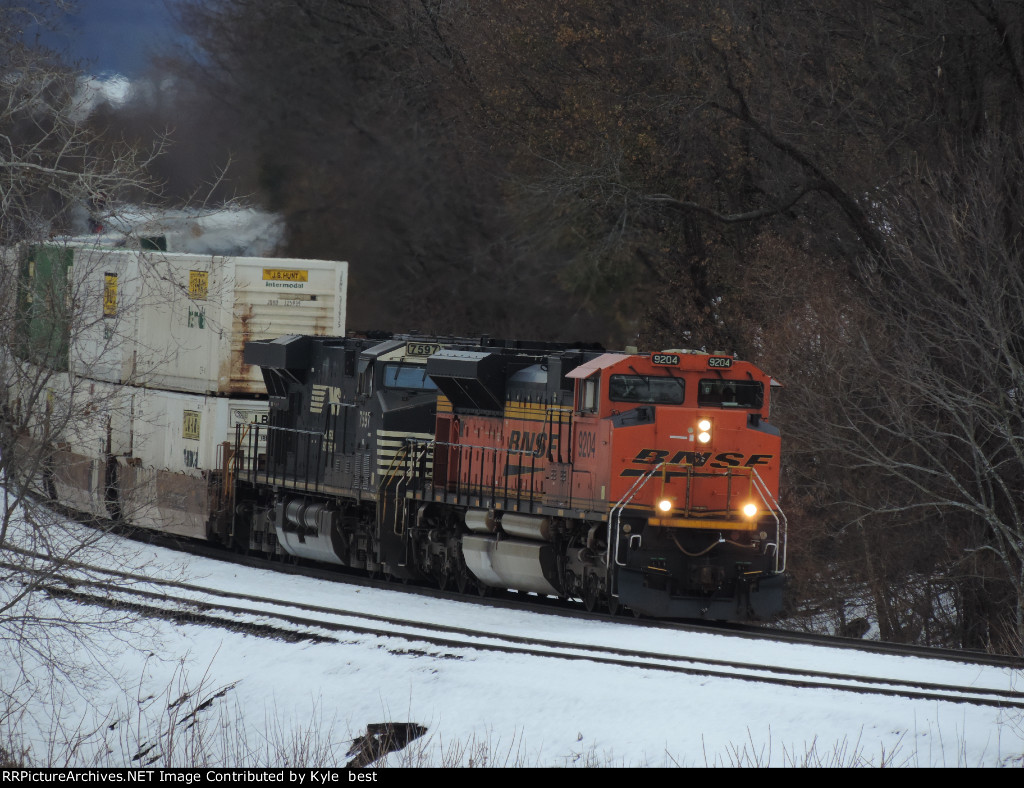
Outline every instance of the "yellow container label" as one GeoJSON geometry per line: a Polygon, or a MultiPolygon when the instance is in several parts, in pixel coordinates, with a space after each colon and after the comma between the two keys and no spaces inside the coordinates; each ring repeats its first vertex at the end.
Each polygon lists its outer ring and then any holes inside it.
{"type": "Polygon", "coordinates": [[[189,298],[192,300],[207,300],[209,272],[193,270],[189,272],[189,298]]]}
{"type": "Polygon", "coordinates": [[[308,282],[308,271],[295,269],[273,269],[263,268],[263,281],[308,282]]]}
{"type": "Polygon", "coordinates": [[[183,415],[182,433],[184,439],[200,440],[200,431],[201,415],[200,411],[184,410],[183,415]]]}
{"type": "Polygon", "coordinates": [[[118,295],[117,274],[105,273],[104,278],[103,305],[103,317],[114,316],[117,314],[117,301],[118,295]]]}

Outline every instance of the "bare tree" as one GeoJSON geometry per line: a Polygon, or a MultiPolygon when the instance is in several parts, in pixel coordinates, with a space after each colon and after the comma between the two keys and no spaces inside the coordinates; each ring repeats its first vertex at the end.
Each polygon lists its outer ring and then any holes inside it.
{"type": "Polygon", "coordinates": [[[817,333],[831,348],[831,361],[800,375],[801,411],[816,416],[790,425],[806,458],[831,471],[817,475],[829,487],[828,497],[846,514],[835,536],[862,555],[861,576],[872,586],[883,634],[904,639],[918,639],[925,628],[944,629],[963,645],[1024,654],[1024,348],[1024,276],[1019,182],[1024,173],[1024,148],[1020,131],[1010,136],[995,132],[969,150],[949,150],[946,165],[938,174],[930,168],[919,170],[915,184],[878,206],[890,253],[865,265],[864,279],[874,282],[870,300],[839,311],[817,333]]]}
{"type": "MultiPolygon", "coordinates": [[[[54,238],[74,232],[89,211],[97,218],[114,211],[121,200],[152,197],[154,186],[144,173],[153,152],[106,142],[86,127],[78,74],[40,46],[24,39],[24,31],[66,8],[56,0],[25,1],[0,7],[0,294],[0,521],[0,649],[10,680],[0,692],[0,724],[24,701],[21,688],[82,687],[80,670],[88,663],[101,664],[102,640],[127,635],[125,612],[77,604],[70,592],[74,579],[89,576],[85,565],[111,549],[103,525],[118,515],[116,500],[105,494],[103,483],[111,424],[124,417],[124,399],[115,387],[105,387],[67,374],[72,333],[90,328],[85,305],[114,293],[96,292],[97,277],[87,275],[85,263],[72,268],[73,248],[54,238]],[[65,498],[93,515],[92,529],[71,521],[44,500],[60,488],[65,498]],[[22,681],[14,681],[11,666],[20,668],[22,681]]],[[[111,343],[116,341],[116,323],[108,323],[111,343]]]]}

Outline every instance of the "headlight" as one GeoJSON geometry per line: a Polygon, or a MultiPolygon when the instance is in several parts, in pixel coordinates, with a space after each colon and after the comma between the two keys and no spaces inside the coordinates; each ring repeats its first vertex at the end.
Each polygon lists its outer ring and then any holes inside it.
{"type": "Polygon", "coordinates": [[[710,419],[701,419],[697,425],[699,432],[697,436],[698,441],[703,444],[708,444],[711,440],[711,429],[712,425],[710,419]]]}
{"type": "Polygon", "coordinates": [[[698,428],[702,431],[706,432],[710,431],[711,427],[711,422],[707,419],[703,419],[698,422],[698,428]]]}
{"type": "Polygon", "coordinates": [[[666,498],[662,498],[657,503],[657,507],[661,512],[666,513],[670,512],[673,507],[673,504],[671,500],[666,498]]]}
{"type": "Polygon", "coordinates": [[[742,510],[745,516],[749,518],[753,517],[757,514],[758,510],[757,506],[753,503],[749,503],[744,505],[742,510]]]}
{"type": "Polygon", "coordinates": [[[706,431],[701,431],[697,437],[699,442],[705,444],[711,441],[711,437],[710,433],[706,431]]]}

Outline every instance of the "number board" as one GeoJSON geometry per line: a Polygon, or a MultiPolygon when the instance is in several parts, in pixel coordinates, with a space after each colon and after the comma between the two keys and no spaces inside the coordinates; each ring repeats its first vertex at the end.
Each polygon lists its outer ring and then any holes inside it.
{"type": "Polygon", "coordinates": [[[430,356],[442,349],[440,345],[435,343],[407,342],[406,351],[405,355],[408,357],[425,357],[430,356]]]}
{"type": "Polygon", "coordinates": [[[678,366],[680,362],[680,356],[677,354],[656,353],[652,355],[652,363],[656,365],[671,366],[678,366]]]}
{"type": "Polygon", "coordinates": [[[708,368],[731,368],[733,361],[733,359],[729,357],[713,356],[708,357],[708,368]]]}

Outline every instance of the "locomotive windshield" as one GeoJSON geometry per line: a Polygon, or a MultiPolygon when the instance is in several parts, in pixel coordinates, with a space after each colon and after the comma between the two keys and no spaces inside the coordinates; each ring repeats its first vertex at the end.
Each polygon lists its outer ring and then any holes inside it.
{"type": "Polygon", "coordinates": [[[407,365],[395,363],[384,364],[384,385],[388,388],[427,390],[435,390],[437,387],[433,380],[426,375],[426,366],[421,364],[413,365],[407,365]]]}
{"type": "Polygon", "coordinates": [[[612,401],[654,404],[668,404],[681,405],[684,400],[684,381],[680,378],[664,376],[612,375],[609,384],[609,397],[612,401]]]}
{"type": "Polygon", "coordinates": [[[698,406],[749,408],[761,408],[763,404],[763,386],[761,382],[742,380],[714,379],[703,379],[699,381],[698,396],[698,406]]]}

